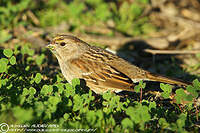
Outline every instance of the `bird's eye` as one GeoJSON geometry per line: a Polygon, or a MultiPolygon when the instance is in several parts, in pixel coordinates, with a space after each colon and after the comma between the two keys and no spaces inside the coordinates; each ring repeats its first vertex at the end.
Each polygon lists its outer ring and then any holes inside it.
{"type": "Polygon", "coordinates": [[[60,44],[61,46],[65,46],[67,44],[65,42],[61,42],[60,44]]]}

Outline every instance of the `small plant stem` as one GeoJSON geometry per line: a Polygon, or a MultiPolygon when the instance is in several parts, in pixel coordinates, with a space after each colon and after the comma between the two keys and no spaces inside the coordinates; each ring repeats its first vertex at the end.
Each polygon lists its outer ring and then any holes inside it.
{"type": "Polygon", "coordinates": [[[195,115],[196,113],[196,120],[199,121],[199,114],[198,116],[199,110],[197,109],[198,107],[196,105],[195,109],[196,109],[195,115]]]}
{"type": "Polygon", "coordinates": [[[181,112],[183,112],[182,108],[178,105],[180,104],[177,104],[181,112]]]}
{"type": "Polygon", "coordinates": [[[140,104],[142,101],[142,88],[140,88],[140,104]]]}
{"type": "Polygon", "coordinates": [[[3,75],[3,72],[0,76],[0,79],[3,75]]]}

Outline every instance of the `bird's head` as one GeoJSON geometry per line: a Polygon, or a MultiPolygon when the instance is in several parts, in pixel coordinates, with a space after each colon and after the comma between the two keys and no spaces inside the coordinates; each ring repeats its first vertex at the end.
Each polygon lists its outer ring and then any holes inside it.
{"type": "Polygon", "coordinates": [[[51,42],[47,45],[47,49],[48,47],[55,55],[58,59],[64,59],[62,58],[67,59],[74,58],[78,56],[83,53],[84,49],[86,49],[88,46],[88,44],[81,40],[73,36],[69,35],[57,35],[57,36],[53,38],[51,42]]]}

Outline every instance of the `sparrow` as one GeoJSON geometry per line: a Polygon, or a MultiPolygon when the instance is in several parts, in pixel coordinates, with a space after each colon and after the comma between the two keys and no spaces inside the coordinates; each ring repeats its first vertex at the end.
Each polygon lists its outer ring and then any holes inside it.
{"type": "Polygon", "coordinates": [[[157,74],[152,73],[136,66],[130,63],[116,55],[104,49],[94,46],[92,46],[85,42],[74,36],[68,35],[58,35],[54,37],[47,47],[51,50],[56,57],[58,61],[62,73],[67,81],[70,82],[75,78],[83,79],[88,87],[93,91],[98,94],[102,94],[108,91],[114,92],[127,91],[134,91],[134,87],[136,82],[142,81],[154,81],[177,85],[180,86],[186,86],[190,84],[177,79],[173,79],[168,77],[157,74]]]}

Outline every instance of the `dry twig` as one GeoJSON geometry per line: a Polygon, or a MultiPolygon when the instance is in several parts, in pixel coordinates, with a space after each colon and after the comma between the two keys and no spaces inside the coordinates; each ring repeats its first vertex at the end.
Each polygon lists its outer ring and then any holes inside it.
{"type": "Polygon", "coordinates": [[[200,53],[200,50],[159,50],[145,49],[144,51],[148,53],[150,53],[154,55],[159,54],[196,54],[200,53]]]}

